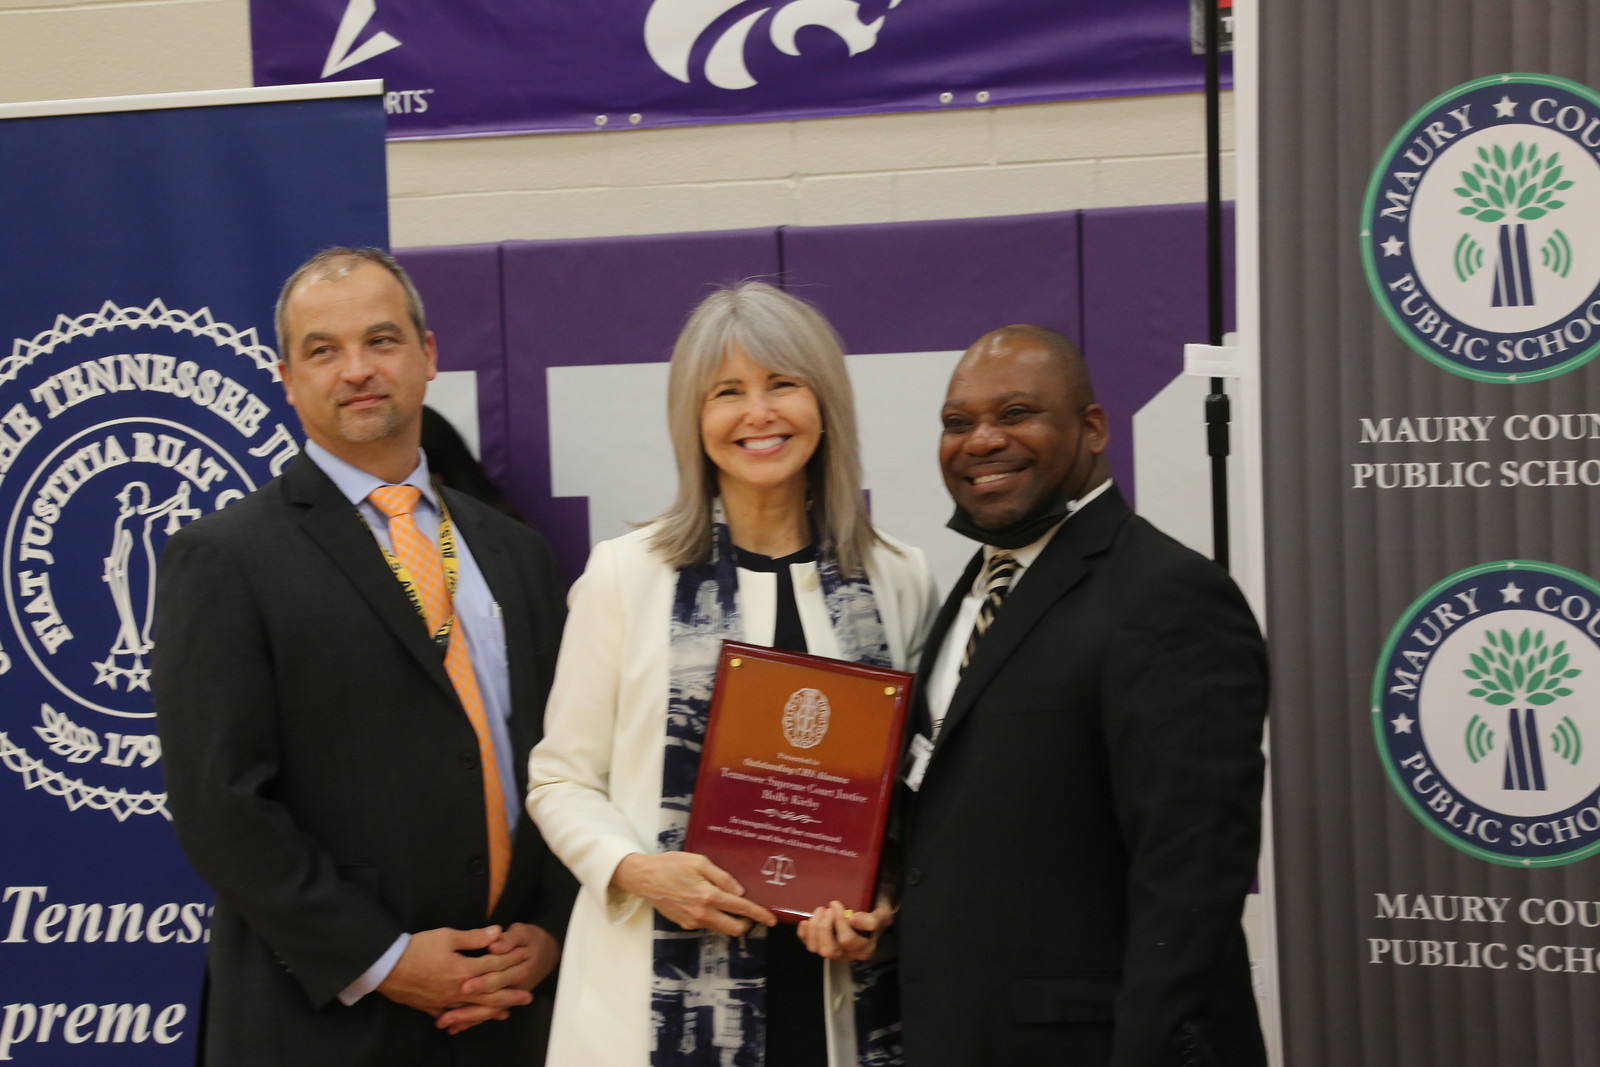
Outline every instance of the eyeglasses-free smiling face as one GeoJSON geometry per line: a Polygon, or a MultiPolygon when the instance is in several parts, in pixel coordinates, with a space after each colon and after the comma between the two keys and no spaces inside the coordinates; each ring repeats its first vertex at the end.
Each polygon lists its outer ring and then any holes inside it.
{"type": "Polygon", "coordinates": [[[369,446],[419,432],[420,414],[427,383],[436,376],[436,360],[432,332],[419,337],[410,316],[404,290],[396,279],[376,263],[361,263],[344,274],[308,277],[297,285],[286,307],[287,341],[280,366],[287,394],[310,438],[349,461],[369,446]]]}
{"type": "Polygon", "coordinates": [[[955,370],[941,414],[940,462],[946,485],[954,501],[984,529],[999,529],[1028,518],[1049,501],[1083,494],[1108,437],[1103,409],[1076,396],[1056,356],[1028,340],[1001,339],[984,342],[970,351],[955,370]]]}
{"type": "Polygon", "coordinates": [[[781,490],[805,492],[806,466],[817,448],[822,430],[821,415],[814,392],[800,377],[775,373],[753,360],[737,343],[729,347],[704,401],[701,416],[701,441],[706,454],[716,467],[724,493],[730,486],[762,492],[781,490]]]}

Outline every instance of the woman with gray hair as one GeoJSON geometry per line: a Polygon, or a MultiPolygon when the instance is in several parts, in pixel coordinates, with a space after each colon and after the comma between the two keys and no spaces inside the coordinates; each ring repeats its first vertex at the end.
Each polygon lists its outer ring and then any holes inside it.
{"type": "Polygon", "coordinates": [[[548,1062],[649,1067],[891,1064],[900,1062],[896,1000],[877,942],[893,916],[888,892],[871,913],[854,914],[829,901],[797,928],[781,925],[708,857],[681,851],[720,644],[728,639],[911,670],[937,605],[924,555],[875,531],[865,511],[852,391],[837,336],[814,308],[768,285],[749,282],[713,293],[692,313],[675,346],[669,371],[668,414],[679,479],[675,502],[657,521],[596,547],[570,598],[571,609],[546,714],[546,737],[530,757],[528,808],[545,839],[582,882],[565,945],[548,1062]]]}

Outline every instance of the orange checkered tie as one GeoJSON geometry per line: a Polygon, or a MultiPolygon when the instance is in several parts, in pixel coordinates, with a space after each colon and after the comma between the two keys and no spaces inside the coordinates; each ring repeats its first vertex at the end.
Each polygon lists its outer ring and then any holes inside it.
{"type": "Polygon", "coordinates": [[[439,549],[416,526],[412,514],[422,494],[418,488],[406,484],[375,489],[368,497],[387,518],[394,554],[409,574],[430,636],[438,635],[445,626],[450,627],[444,665],[476,735],[482,772],[489,847],[489,911],[493,908],[503,890],[510,864],[511,842],[499,768],[483,702],[462,629],[454,623],[454,612],[439,549]]]}

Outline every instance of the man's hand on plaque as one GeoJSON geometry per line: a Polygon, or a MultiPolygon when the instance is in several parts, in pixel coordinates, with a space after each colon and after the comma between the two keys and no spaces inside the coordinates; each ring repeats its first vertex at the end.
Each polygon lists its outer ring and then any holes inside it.
{"type": "Polygon", "coordinates": [[[686,930],[705,929],[739,937],[747,932],[753,922],[770,927],[776,924],[776,917],[768,910],[745,898],[743,887],[732,876],[702,855],[675,851],[648,855],[633,852],[623,859],[613,874],[612,886],[646,899],[665,917],[686,930]]]}
{"type": "Polygon", "coordinates": [[[880,895],[875,909],[869,913],[854,912],[835,900],[826,907],[816,909],[811,918],[799,923],[797,934],[810,951],[824,958],[863,961],[871,957],[883,932],[894,921],[894,910],[887,897],[880,895]]]}

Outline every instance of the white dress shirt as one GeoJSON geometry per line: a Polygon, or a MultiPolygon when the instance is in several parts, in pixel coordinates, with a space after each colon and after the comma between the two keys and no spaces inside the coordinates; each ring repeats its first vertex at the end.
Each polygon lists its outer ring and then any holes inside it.
{"type": "MultiPolygon", "coordinates": [[[[931,740],[937,737],[959,680],[962,657],[984,598],[988,561],[999,549],[985,544],[983,548],[984,561],[967,592],[947,632],[928,676],[927,703],[933,722],[931,740]]],[[[1069,503],[1067,515],[1028,546],[1009,551],[1019,565],[1011,583],[1008,598],[1025,578],[1031,565],[1060,529],[1073,515],[1108,489],[1112,483],[1109,478],[1080,499],[1069,503]]]]}

